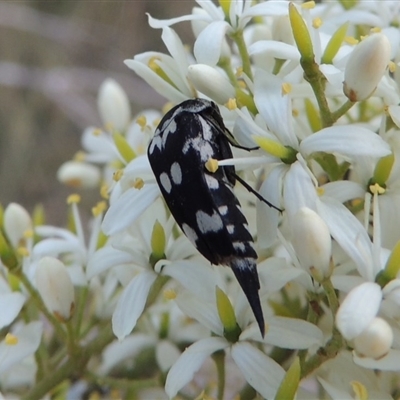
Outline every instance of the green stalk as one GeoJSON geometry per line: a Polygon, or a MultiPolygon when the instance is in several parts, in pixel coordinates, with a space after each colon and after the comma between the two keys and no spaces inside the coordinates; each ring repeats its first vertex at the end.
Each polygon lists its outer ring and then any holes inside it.
{"type": "Polygon", "coordinates": [[[253,74],[251,68],[250,56],[249,56],[243,35],[243,30],[238,30],[231,35],[231,36],[238,48],[240,56],[242,61],[243,71],[249,78],[249,79],[253,80],[253,74]]]}

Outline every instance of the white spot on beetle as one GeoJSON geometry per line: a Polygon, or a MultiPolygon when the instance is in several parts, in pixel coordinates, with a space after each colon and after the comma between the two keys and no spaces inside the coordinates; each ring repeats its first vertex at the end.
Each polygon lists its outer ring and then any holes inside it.
{"type": "Polygon", "coordinates": [[[172,181],[177,185],[181,184],[182,180],[182,171],[180,166],[178,162],[174,162],[171,167],[170,174],[171,172],[172,181]]]}
{"type": "Polygon", "coordinates": [[[242,242],[233,242],[233,247],[237,250],[244,252],[245,252],[246,248],[245,244],[242,242]]]}
{"type": "Polygon", "coordinates": [[[235,230],[235,225],[231,224],[230,224],[226,226],[227,228],[227,230],[229,234],[233,234],[235,230]]]}
{"type": "Polygon", "coordinates": [[[164,173],[161,173],[159,178],[162,186],[167,193],[170,193],[172,188],[171,182],[169,177],[167,173],[163,172],[164,173]]]}
{"type": "Polygon", "coordinates": [[[162,140],[160,136],[159,135],[155,135],[152,140],[150,144],[149,150],[149,154],[152,154],[154,152],[154,148],[156,147],[160,150],[161,150],[162,142],[162,140]]]}
{"type": "Polygon", "coordinates": [[[214,190],[218,189],[219,187],[219,181],[215,178],[212,176],[208,174],[204,174],[206,182],[207,185],[209,189],[214,190]]]}
{"type": "Polygon", "coordinates": [[[217,212],[215,212],[211,215],[208,214],[201,210],[196,212],[196,219],[198,227],[201,233],[216,232],[217,232],[223,228],[223,222],[220,216],[217,212]]]}
{"type": "Polygon", "coordinates": [[[226,215],[228,212],[228,206],[224,205],[219,207],[218,206],[218,210],[221,215],[226,215]]]}

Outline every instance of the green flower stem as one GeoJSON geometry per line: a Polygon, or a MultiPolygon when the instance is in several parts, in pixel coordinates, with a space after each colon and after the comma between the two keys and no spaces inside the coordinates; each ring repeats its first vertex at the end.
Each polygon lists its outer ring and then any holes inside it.
{"type": "Polygon", "coordinates": [[[41,297],[37,291],[30,282],[24,273],[19,269],[12,272],[21,282],[25,287],[31,296],[33,302],[37,305],[38,309],[42,312],[53,326],[58,335],[62,341],[67,340],[67,336],[66,332],[63,328],[61,323],[52,313],[48,311],[44,303],[43,302],[41,297]]]}
{"type": "Polygon", "coordinates": [[[82,375],[86,368],[87,364],[92,356],[101,353],[105,346],[109,344],[114,338],[114,336],[111,328],[111,324],[108,324],[107,328],[102,330],[96,338],[85,347],[81,349],[73,358],[69,358],[62,366],[48,374],[29,391],[25,395],[21,397],[21,400],[40,400],[53,389],[65,380],[73,376],[78,376],[82,375]]]}
{"type": "Polygon", "coordinates": [[[115,388],[124,390],[129,391],[136,391],[145,389],[150,388],[158,387],[160,384],[158,378],[153,378],[137,380],[127,379],[121,379],[109,377],[98,376],[92,373],[88,373],[84,376],[90,381],[101,386],[107,386],[111,388],[115,388]]]}
{"type": "MultiPolygon", "coordinates": [[[[314,292],[309,291],[311,292],[308,292],[308,302],[307,321],[315,325],[316,325],[319,318],[321,314],[319,313],[321,312],[319,302],[319,296],[314,292]]],[[[298,351],[298,355],[301,363],[302,365],[305,361],[308,353],[308,349],[298,351]]]]}
{"type": "Polygon", "coordinates": [[[304,75],[305,79],[309,82],[315,95],[320,111],[322,126],[327,127],[332,126],[334,122],[327,100],[325,96],[325,89],[326,79],[322,72],[319,69],[318,64],[314,60],[310,61],[302,58],[300,62],[304,71],[304,75]]]}
{"type": "Polygon", "coordinates": [[[339,302],[334,288],[330,279],[328,278],[324,280],[323,280],[321,284],[326,294],[331,311],[334,317],[335,317],[339,307],[339,302]]]}
{"type": "Polygon", "coordinates": [[[344,343],[343,339],[339,331],[335,327],[333,330],[332,337],[327,343],[324,347],[319,348],[317,352],[312,356],[304,363],[302,363],[301,370],[301,379],[305,378],[324,363],[329,360],[335,358],[339,352],[342,348],[344,343]]]}
{"type": "Polygon", "coordinates": [[[85,307],[87,304],[87,300],[89,292],[89,288],[88,287],[84,287],[80,292],[80,294],[78,298],[78,304],[75,315],[75,333],[76,337],[80,337],[81,330],[85,307]]]}
{"type": "Polygon", "coordinates": [[[231,59],[228,57],[221,57],[218,64],[226,73],[228,77],[231,84],[236,88],[238,87],[238,81],[236,76],[233,70],[232,71],[231,59]]]}
{"type": "Polygon", "coordinates": [[[242,61],[243,71],[249,78],[249,79],[253,80],[253,74],[251,68],[250,56],[249,56],[246,45],[243,35],[243,30],[238,30],[232,34],[231,33],[231,37],[234,41],[238,47],[239,53],[242,61]]]}
{"type": "Polygon", "coordinates": [[[347,100],[341,107],[336,110],[337,111],[332,112],[331,116],[333,123],[335,122],[342,116],[357,103],[353,102],[349,101],[351,100],[347,100]]]}
{"type": "Polygon", "coordinates": [[[225,379],[225,353],[223,350],[219,351],[218,351],[212,355],[212,357],[215,363],[217,368],[218,382],[218,393],[217,398],[218,400],[222,400],[224,399],[225,379]]]}
{"type": "MultiPolygon", "coordinates": [[[[325,346],[318,349],[317,353],[312,356],[306,361],[302,361],[301,372],[301,379],[307,376],[325,362],[330,359],[334,358],[344,346],[344,340],[342,336],[338,330],[334,327],[332,332],[332,336],[325,346]]],[[[339,307],[339,302],[335,292],[335,290],[330,279],[328,278],[321,282],[327,297],[331,312],[335,316],[339,307]]]]}

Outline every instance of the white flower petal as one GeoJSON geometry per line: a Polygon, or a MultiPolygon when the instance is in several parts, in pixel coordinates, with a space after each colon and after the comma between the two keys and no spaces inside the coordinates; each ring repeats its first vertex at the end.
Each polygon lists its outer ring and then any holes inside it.
{"type": "Polygon", "coordinates": [[[215,286],[218,279],[214,269],[209,264],[188,260],[182,260],[173,262],[164,266],[162,270],[164,274],[172,277],[183,285],[186,289],[200,298],[213,299],[215,298],[215,286]]]}
{"type": "Polygon", "coordinates": [[[266,53],[270,56],[284,60],[288,59],[298,61],[300,60],[300,54],[298,50],[295,46],[284,43],[280,41],[270,40],[259,40],[248,47],[249,55],[253,55],[266,53]]]}
{"type": "Polygon", "coordinates": [[[0,344],[0,372],[1,374],[6,371],[12,366],[35,352],[39,346],[41,339],[43,328],[43,324],[39,320],[18,328],[13,334],[17,338],[18,342],[15,344],[6,344],[4,339],[0,344]]]}
{"type": "MultiPolygon", "coordinates": [[[[196,320],[209,329],[210,331],[222,336],[223,334],[223,329],[216,307],[215,303],[211,303],[208,299],[205,301],[204,297],[199,298],[187,292],[183,293],[180,293],[175,300],[176,303],[183,313],[196,320]]],[[[215,299],[215,295],[214,295],[212,299],[215,299]]]]}
{"type": "Polygon", "coordinates": [[[296,162],[291,165],[285,177],[284,184],[284,207],[290,219],[297,213],[300,208],[305,207],[315,210],[317,197],[315,187],[310,176],[303,167],[300,162],[296,162]]]}
{"type": "Polygon", "coordinates": [[[138,319],[141,315],[144,309],[149,291],[157,276],[153,271],[146,271],[139,274],[131,280],[131,281],[124,289],[119,299],[115,310],[112,317],[112,325],[114,334],[121,340],[125,338],[134,328],[138,319]]]}
{"type": "Polygon", "coordinates": [[[216,337],[210,337],[198,341],[193,344],[184,351],[176,363],[171,368],[167,376],[165,387],[165,390],[170,398],[173,398],[185,385],[191,381],[194,375],[200,368],[207,357],[217,351],[228,347],[228,342],[224,339],[216,337]]]}
{"type": "Polygon", "coordinates": [[[218,62],[220,58],[223,41],[225,37],[226,32],[232,29],[228,23],[224,21],[215,21],[210,23],[207,27],[202,30],[197,39],[194,45],[194,54],[196,59],[198,63],[202,64],[206,64],[211,66],[215,66],[218,62]]]}
{"type": "Polygon", "coordinates": [[[269,317],[267,321],[266,335],[264,341],[269,344],[283,348],[294,349],[306,349],[316,344],[321,346],[323,342],[323,333],[318,327],[306,321],[298,319],[274,316],[276,317],[269,317]]]}
{"type": "Polygon", "coordinates": [[[265,398],[274,398],[274,397],[285,374],[285,372],[283,368],[273,360],[267,356],[261,351],[254,347],[249,342],[238,342],[232,346],[231,355],[234,360],[250,385],[265,398]]]}
{"type": "Polygon", "coordinates": [[[366,282],[351,290],[342,303],[336,315],[336,325],[342,334],[347,340],[351,340],[363,332],[377,315],[382,299],[382,294],[380,286],[378,284],[371,282],[366,282]]]}
{"type": "MultiPolygon", "coordinates": [[[[276,232],[280,218],[279,212],[263,202],[256,200],[257,220],[257,227],[258,243],[264,248],[268,248],[273,245],[276,240],[276,232]]],[[[282,193],[281,183],[288,168],[284,165],[279,165],[273,169],[262,184],[259,190],[260,195],[264,197],[268,201],[279,208],[281,204],[281,191],[282,193]]]]}
{"type": "Polygon", "coordinates": [[[387,155],[391,153],[390,146],[378,135],[372,131],[363,127],[354,125],[344,125],[325,128],[304,139],[300,145],[300,150],[304,156],[316,152],[320,152],[335,153],[352,158],[359,156],[367,156],[379,158],[387,155]]]}
{"type": "Polygon", "coordinates": [[[87,278],[90,279],[114,266],[125,264],[132,262],[132,255],[124,251],[116,249],[113,247],[108,247],[108,246],[100,249],[95,252],[88,262],[86,270],[87,278]]]}
{"type": "Polygon", "coordinates": [[[356,217],[342,204],[331,198],[324,198],[323,201],[317,201],[317,210],[320,215],[328,226],[331,234],[348,256],[356,263],[359,273],[366,279],[372,281],[374,277],[372,261],[372,243],[367,233],[362,225],[356,217]]]}
{"type": "Polygon", "coordinates": [[[161,95],[167,98],[171,101],[177,104],[187,100],[188,96],[182,93],[169,83],[158,75],[153,70],[149,68],[146,62],[139,61],[138,56],[135,56],[135,59],[131,60],[124,60],[125,64],[134,71],[161,95]]]}
{"type": "Polygon", "coordinates": [[[289,282],[295,279],[301,275],[306,275],[305,271],[299,268],[296,268],[292,266],[288,266],[286,260],[282,258],[271,257],[266,260],[260,263],[257,267],[261,285],[261,289],[266,292],[273,293],[278,291],[289,282]]]}
{"type": "Polygon", "coordinates": [[[107,235],[112,235],[118,233],[132,224],[155,200],[160,194],[158,186],[155,184],[147,184],[141,189],[132,188],[123,193],[111,206],[105,215],[102,226],[103,232],[107,235]]]}
{"type": "Polygon", "coordinates": [[[160,20],[152,17],[151,15],[147,14],[148,16],[148,20],[150,27],[154,28],[155,29],[163,28],[167,26],[169,26],[182,22],[196,20],[211,21],[210,17],[206,14],[197,15],[191,14],[178,17],[164,20],[160,20]]]}
{"type": "Polygon", "coordinates": [[[0,311],[1,309],[0,318],[0,329],[1,329],[13,322],[16,317],[17,317],[25,302],[25,296],[18,292],[14,292],[10,293],[5,293],[0,295],[0,311]]]}
{"type": "Polygon", "coordinates": [[[180,351],[176,345],[166,340],[161,340],[156,347],[156,359],[158,364],[160,368],[163,373],[167,372],[171,367],[178,359],[180,355],[180,351]]]}
{"type": "Polygon", "coordinates": [[[157,341],[155,338],[145,334],[135,334],[127,337],[121,341],[115,341],[109,344],[103,351],[102,356],[103,361],[99,368],[98,373],[101,375],[107,375],[111,370],[113,368],[120,363],[128,359],[134,360],[136,355],[144,349],[155,345],[157,341]]]}
{"type": "Polygon", "coordinates": [[[358,183],[350,181],[333,181],[335,182],[330,182],[320,187],[324,190],[324,196],[326,196],[334,198],[340,202],[343,203],[350,200],[358,198],[364,198],[365,192],[365,188],[358,183]]]}
{"type": "Polygon", "coordinates": [[[266,71],[260,69],[255,72],[254,85],[255,85],[254,94],[254,100],[260,113],[265,121],[269,129],[279,138],[283,145],[291,146],[296,150],[298,147],[298,140],[294,132],[292,124],[292,115],[291,98],[288,94],[283,94],[282,87],[283,81],[275,75],[266,71]]]}
{"type": "Polygon", "coordinates": [[[387,355],[380,359],[376,360],[372,358],[362,357],[357,356],[354,352],[353,359],[356,364],[364,368],[373,369],[383,371],[393,371],[400,372],[400,362],[399,364],[400,356],[400,350],[391,350],[387,355]]]}
{"type": "Polygon", "coordinates": [[[351,400],[353,400],[353,396],[352,396],[345,390],[343,390],[342,386],[339,387],[328,382],[320,377],[316,377],[321,384],[324,389],[332,399],[351,400]]]}

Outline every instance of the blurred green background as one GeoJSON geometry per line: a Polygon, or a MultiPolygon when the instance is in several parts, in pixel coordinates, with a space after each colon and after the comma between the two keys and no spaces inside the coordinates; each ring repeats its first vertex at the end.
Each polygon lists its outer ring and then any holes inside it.
{"type": "MultiPolygon", "coordinates": [[[[65,161],[69,160],[80,148],[80,137],[85,126],[100,126],[96,103],[97,90],[105,78],[112,77],[123,86],[131,100],[133,115],[146,107],[161,107],[165,101],[124,65],[123,60],[148,50],[166,51],[160,38],[162,30],[153,30],[148,25],[146,12],[157,18],[169,18],[190,13],[195,2],[191,0],[167,1],[73,1],[69,0],[49,1],[2,1],[0,3],[0,202],[4,207],[10,202],[18,202],[31,212],[35,204],[42,203],[45,207],[48,224],[64,224],[66,212],[66,197],[73,191],[62,186],[56,179],[57,168],[65,161]]],[[[189,23],[182,23],[174,26],[185,43],[192,45],[193,39],[189,23]]],[[[99,198],[98,192],[82,191],[82,208],[89,212],[90,208],[99,198]]]]}

